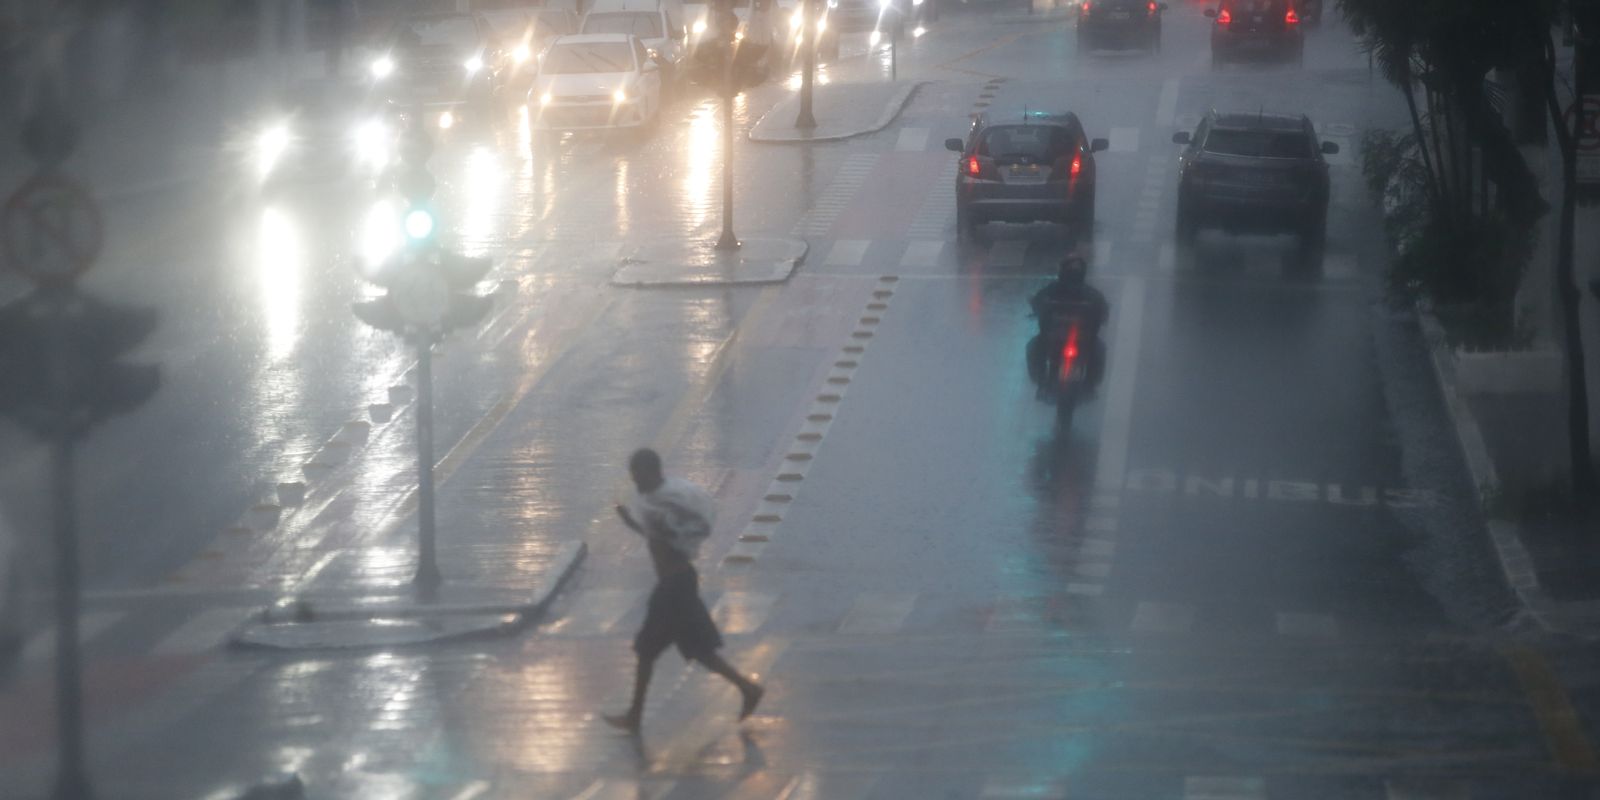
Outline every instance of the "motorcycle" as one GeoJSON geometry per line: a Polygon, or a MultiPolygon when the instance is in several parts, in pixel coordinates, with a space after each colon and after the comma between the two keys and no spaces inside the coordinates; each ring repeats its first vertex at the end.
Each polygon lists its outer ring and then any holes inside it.
{"type": "Polygon", "coordinates": [[[1080,320],[1067,318],[1060,321],[1048,337],[1042,332],[1030,343],[1030,347],[1044,347],[1038,370],[1032,373],[1041,399],[1055,404],[1057,427],[1062,430],[1070,428],[1076,406],[1088,396],[1092,388],[1090,384],[1090,360],[1094,357],[1090,343],[1085,341],[1080,320]]]}

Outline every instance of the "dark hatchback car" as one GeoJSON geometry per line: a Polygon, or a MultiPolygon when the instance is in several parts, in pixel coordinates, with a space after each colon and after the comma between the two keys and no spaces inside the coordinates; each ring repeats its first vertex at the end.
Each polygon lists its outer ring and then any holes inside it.
{"type": "Polygon", "coordinates": [[[1082,0],[1079,5],[1076,27],[1077,40],[1080,50],[1099,47],[1122,47],[1135,46],[1155,50],[1160,47],[1162,14],[1167,8],[1167,3],[1154,0],[1082,0]]]}
{"type": "Polygon", "coordinates": [[[1207,17],[1212,18],[1211,45],[1213,64],[1252,56],[1303,59],[1304,39],[1301,16],[1294,0],[1223,0],[1218,7],[1204,12],[1207,17]]]}
{"type": "Polygon", "coordinates": [[[1177,228],[1179,242],[1191,242],[1202,225],[1242,232],[1295,232],[1307,246],[1319,246],[1325,237],[1330,181],[1325,154],[1338,153],[1338,146],[1330,142],[1319,143],[1310,118],[1249,113],[1219,113],[1212,110],[1201,121],[1193,133],[1176,132],[1174,142],[1187,145],[1180,158],[1177,228]]]}
{"type": "Polygon", "coordinates": [[[958,233],[965,235],[984,222],[1055,222],[1073,225],[1086,234],[1092,229],[1095,213],[1096,168],[1093,153],[1107,149],[1107,139],[1088,139],[1076,114],[1027,111],[1014,114],[976,114],[967,139],[946,139],[946,148],[960,154],[955,185],[958,233]]]}

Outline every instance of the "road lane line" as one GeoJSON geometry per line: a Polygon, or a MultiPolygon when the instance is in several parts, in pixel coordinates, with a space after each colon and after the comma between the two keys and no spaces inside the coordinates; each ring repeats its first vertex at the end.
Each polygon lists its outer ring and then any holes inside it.
{"type": "Polygon", "coordinates": [[[491,788],[491,784],[486,781],[480,780],[476,780],[466,785],[459,791],[451,797],[451,800],[476,800],[484,796],[491,788]]]}
{"type": "Polygon", "coordinates": [[[1179,78],[1169,78],[1164,81],[1157,103],[1156,118],[1157,127],[1165,128],[1173,126],[1175,117],[1179,91],[1179,78]]]}
{"type": "Polygon", "coordinates": [[[834,243],[827,256],[822,263],[826,266],[846,266],[855,267],[861,265],[870,242],[863,240],[839,240],[834,243]]]}
{"type": "Polygon", "coordinates": [[[1066,790],[1061,784],[1030,781],[1019,782],[1014,778],[999,776],[990,776],[984,783],[979,796],[979,800],[1066,800],[1069,796],[1066,790]]]}
{"type": "Polygon", "coordinates": [[[1192,629],[1194,618],[1194,609],[1189,605],[1145,601],[1138,604],[1131,627],[1135,633],[1186,634],[1192,629]]]}
{"type": "Polygon", "coordinates": [[[912,128],[905,128],[900,131],[894,150],[899,151],[906,151],[919,152],[925,150],[929,136],[929,129],[916,127],[912,128]]]}
{"type": "Polygon", "coordinates": [[[753,633],[762,627],[771,613],[778,599],[777,595],[755,592],[725,591],[711,610],[711,614],[721,632],[732,635],[753,633]]]}
{"type": "Polygon", "coordinates": [[[1109,137],[1110,141],[1109,152],[1135,152],[1139,150],[1140,136],[1140,128],[1120,126],[1111,128],[1109,137]]]}
{"type": "Polygon", "coordinates": [[[1110,366],[1095,473],[1095,488],[1120,491],[1126,470],[1134,388],[1136,379],[1145,300],[1145,283],[1140,277],[1129,277],[1124,282],[1112,311],[1115,321],[1114,337],[1109,344],[1110,366]]]}
{"type": "Polygon", "coordinates": [[[914,609],[918,597],[918,593],[868,593],[860,595],[837,627],[836,632],[843,634],[885,634],[898,633],[914,609]]]}
{"type": "Polygon", "coordinates": [[[945,242],[941,240],[919,240],[910,242],[902,255],[900,263],[902,267],[932,267],[936,265],[945,247],[945,242]]]}
{"type": "Polygon", "coordinates": [[[228,634],[248,619],[257,609],[251,607],[237,608],[213,608],[193,616],[154,645],[150,652],[156,655],[172,655],[204,652],[223,643],[228,634]]]}
{"type": "Polygon", "coordinates": [[[1095,242],[1092,258],[1092,265],[1098,268],[1105,269],[1110,268],[1113,250],[1113,241],[1103,238],[1095,242]]]}
{"type": "Polygon", "coordinates": [[[1501,654],[1510,664],[1516,674],[1556,763],[1564,769],[1579,772],[1593,772],[1600,767],[1600,761],[1560,680],[1544,657],[1536,651],[1525,647],[1501,648],[1501,654]]]}

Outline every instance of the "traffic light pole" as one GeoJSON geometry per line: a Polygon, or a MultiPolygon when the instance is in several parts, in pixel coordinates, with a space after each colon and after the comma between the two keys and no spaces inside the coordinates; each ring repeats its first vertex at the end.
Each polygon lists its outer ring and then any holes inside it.
{"type": "Polygon", "coordinates": [[[421,339],[417,348],[417,440],[418,444],[419,558],[414,584],[419,593],[425,596],[433,594],[443,582],[438,566],[436,554],[433,438],[431,340],[421,339]]]}
{"type": "Polygon", "coordinates": [[[73,442],[70,435],[63,433],[55,438],[52,449],[53,491],[55,504],[56,582],[56,673],[59,764],[53,800],[91,800],[94,795],[85,766],[83,730],[79,630],[79,565],[77,547],[73,442]]]}
{"type": "Polygon", "coordinates": [[[734,73],[734,50],[731,45],[728,50],[724,98],[724,134],[723,203],[723,229],[720,237],[715,246],[717,250],[736,250],[741,246],[733,230],[733,212],[734,198],[733,175],[733,148],[734,129],[733,102],[736,92],[734,73]]]}
{"type": "Polygon", "coordinates": [[[795,124],[796,129],[815,129],[816,123],[813,112],[814,75],[816,67],[816,50],[819,44],[817,37],[817,21],[815,17],[815,7],[818,0],[802,0],[802,33],[803,67],[800,94],[800,108],[795,124]]]}

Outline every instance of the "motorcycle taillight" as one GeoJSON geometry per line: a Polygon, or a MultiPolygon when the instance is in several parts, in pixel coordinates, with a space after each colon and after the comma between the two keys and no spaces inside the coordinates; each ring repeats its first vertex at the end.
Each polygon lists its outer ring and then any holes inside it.
{"type": "Polygon", "coordinates": [[[1078,340],[1079,332],[1079,326],[1075,324],[1070,328],[1061,352],[1060,380],[1066,381],[1070,375],[1075,361],[1079,354],[1078,340]]]}

